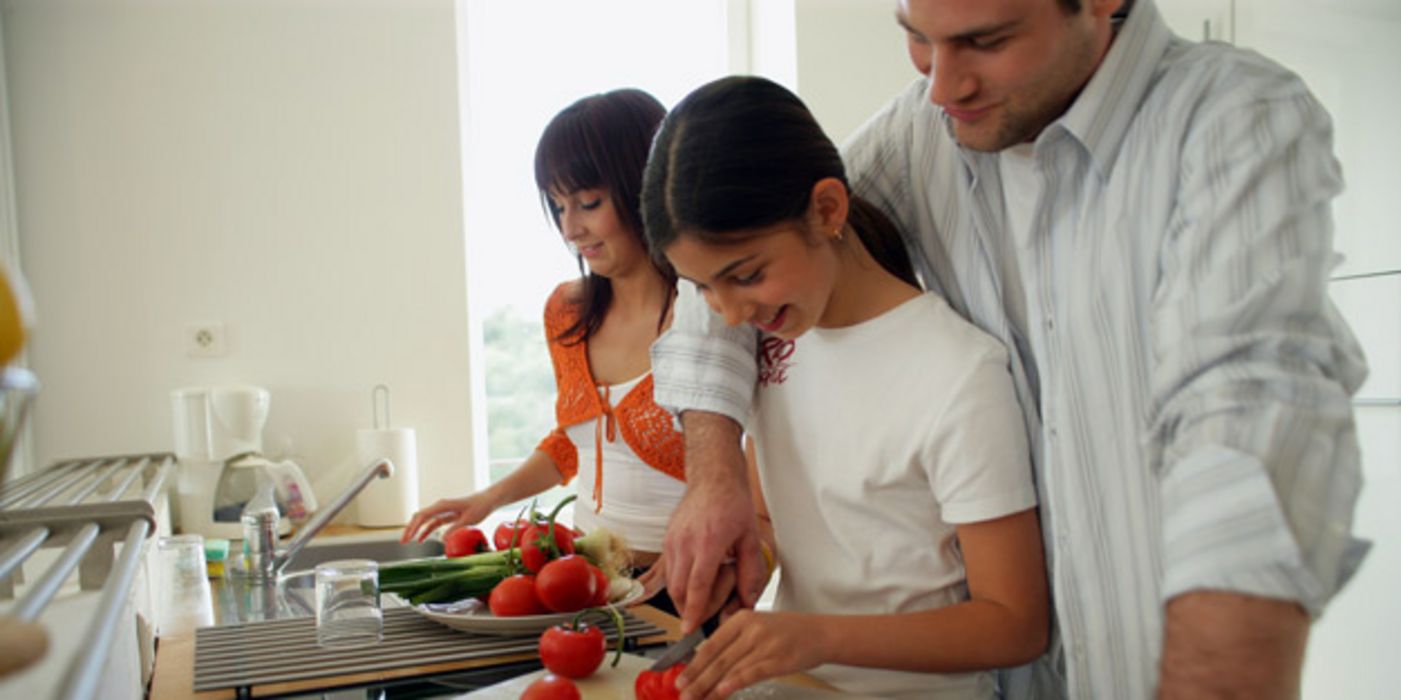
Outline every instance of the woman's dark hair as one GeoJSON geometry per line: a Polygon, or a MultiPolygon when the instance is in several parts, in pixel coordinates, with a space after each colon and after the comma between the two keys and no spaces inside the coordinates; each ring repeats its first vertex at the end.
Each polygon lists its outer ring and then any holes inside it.
{"type": "MultiPolygon", "coordinates": [[[[787,89],[764,78],[734,76],[712,81],[689,94],[667,115],[655,139],[643,180],[643,218],[653,257],[657,257],[683,233],[709,243],[734,243],[736,231],[768,226],[803,217],[809,206],[813,186],[824,178],[836,178],[849,188],[840,154],[801,100],[787,89]]],[[[848,221],[870,253],[888,272],[915,286],[919,286],[902,240],[894,224],[876,207],[853,193],[848,221]]]]}
{"type": "MultiPolygon", "coordinates": [[[[591,188],[606,188],[622,221],[642,246],[646,247],[639,208],[641,180],[652,138],[666,111],[662,104],[648,93],[635,89],[620,89],[582,98],[558,113],[547,125],[537,145],[534,162],[534,176],[543,206],[557,229],[561,226],[559,216],[550,199],[550,192],[568,193],[591,188]]],[[[558,341],[584,342],[597,331],[612,300],[612,287],[608,279],[588,271],[581,257],[577,257],[582,279],[581,309],[577,321],[557,337],[558,341]]],[[[675,273],[668,264],[653,257],[652,262],[671,289],[675,282],[675,273]]],[[[659,330],[672,302],[668,295],[658,322],[659,330]]]]}

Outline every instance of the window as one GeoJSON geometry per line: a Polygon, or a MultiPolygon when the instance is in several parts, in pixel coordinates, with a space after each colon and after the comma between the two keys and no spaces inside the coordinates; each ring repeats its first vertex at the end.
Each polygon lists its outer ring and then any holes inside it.
{"type": "Polygon", "coordinates": [[[472,403],[486,425],[476,427],[476,483],[479,488],[511,471],[553,427],[555,387],[541,322],[544,301],[556,284],[579,275],[579,268],[542,211],[532,175],[534,145],[547,122],[561,109],[582,96],[620,87],[644,88],[669,107],[697,85],[729,72],[726,2],[659,3],[648,0],[610,0],[606,2],[459,2],[459,39],[462,88],[469,304],[474,336],[481,338],[480,352],[474,352],[473,371],[478,374],[472,403]]]}

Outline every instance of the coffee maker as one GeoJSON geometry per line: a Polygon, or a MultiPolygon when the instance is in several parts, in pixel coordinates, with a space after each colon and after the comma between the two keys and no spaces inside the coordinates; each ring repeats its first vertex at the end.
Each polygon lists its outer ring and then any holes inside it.
{"type": "Polygon", "coordinates": [[[262,456],[262,431],[268,416],[270,396],[266,389],[254,386],[220,386],[216,387],[189,387],[173,391],[171,397],[174,422],[175,454],[179,463],[177,508],[179,529],[183,532],[228,539],[242,538],[241,516],[243,508],[256,494],[265,480],[273,485],[280,515],[278,534],[287,534],[294,522],[304,519],[317,508],[312,490],[300,467],[291,461],[273,462],[262,456]]]}

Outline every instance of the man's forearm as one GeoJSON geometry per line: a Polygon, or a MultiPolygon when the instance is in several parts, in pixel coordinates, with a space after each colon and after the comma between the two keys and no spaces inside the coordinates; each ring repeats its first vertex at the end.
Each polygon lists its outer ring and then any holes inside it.
{"type": "Polygon", "coordinates": [[[1175,700],[1179,698],[1297,698],[1310,621],[1303,609],[1293,602],[1219,591],[1196,591],[1175,597],[1167,604],[1159,695],[1160,700],[1175,700]]]}
{"type": "Polygon", "coordinates": [[[718,413],[691,410],[683,413],[681,418],[685,444],[687,484],[693,486],[721,481],[742,485],[747,483],[747,466],[742,449],[742,429],[737,421],[718,413]]]}

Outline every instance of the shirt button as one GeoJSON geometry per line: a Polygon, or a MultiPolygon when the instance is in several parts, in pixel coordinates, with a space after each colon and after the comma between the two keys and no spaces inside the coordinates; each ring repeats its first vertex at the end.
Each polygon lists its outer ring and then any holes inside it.
{"type": "Polygon", "coordinates": [[[1055,325],[1055,321],[1053,317],[1048,317],[1046,321],[1046,327],[1049,332],[1054,332],[1056,327],[1055,325]]]}

